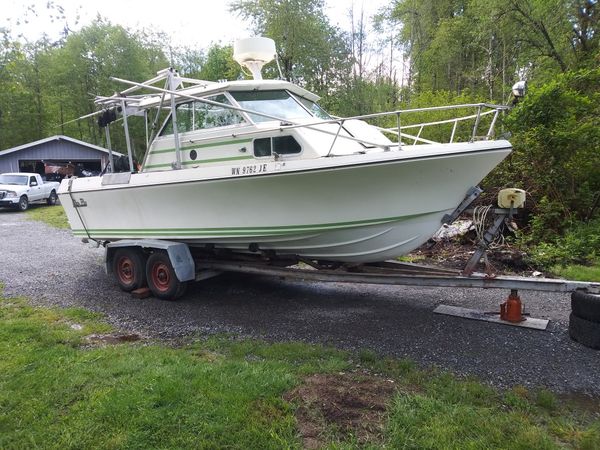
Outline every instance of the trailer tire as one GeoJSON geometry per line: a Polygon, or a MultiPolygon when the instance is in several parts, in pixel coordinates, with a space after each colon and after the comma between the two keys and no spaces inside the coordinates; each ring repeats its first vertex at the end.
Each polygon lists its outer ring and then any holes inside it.
{"type": "Polygon", "coordinates": [[[580,318],[593,322],[600,323],[600,295],[591,294],[585,291],[580,290],[578,291],[574,291],[571,296],[571,306],[573,314],[580,318]]]}
{"type": "Polygon", "coordinates": [[[146,282],[146,274],[145,270],[146,264],[144,255],[140,249],[136,248],[120,248],[116,250],[112,261],[113,273],[121,289],[127,293],[145,286],[146,282]]]}
{"type": "Polygon", "coordinates": [[[579,317],[572,313],[571,312],[569,323],[569,334],[572,339],[587,347],[594,349],[600,349],[600,323],[593,322],[579,317]]]}
{"type": "Polygon", "coordinates": [[[187,282],[181,282],[177,277],[167,253],[163,251],[155,251],[148,259],[146,266],[146,274],[148,285],[154,296],[162,300],[167,300],[171,301],[175,300],[183,295],[187,287],[187,282]]]}

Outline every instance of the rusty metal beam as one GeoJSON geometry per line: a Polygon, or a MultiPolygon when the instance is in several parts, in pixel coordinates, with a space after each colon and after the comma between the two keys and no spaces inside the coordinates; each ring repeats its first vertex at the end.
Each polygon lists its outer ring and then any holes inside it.
{"type": "Polygon", "coordinates": [[[501,276],[491,277],[477,272],[469,276],[451,275],[440,275],[428,273],[420,274],[405,274],[390,268],[389,273],[372,273],[350,272],[344,269],[330,270],[321,270],[294,268],[290,267],[285,268],[271,266],[266,263],[205,261],[196,261],[197,270],[208,269],[225,272],[235,272],[251,274],[273,276],[311,281],[395,285],[404,285],[428,287],[488,288],[511,289],[568,293],[580,289],[586,289],[594,291],[600,291],[600,283],[582,282],[558,279],[515,277],[501,276]]]}

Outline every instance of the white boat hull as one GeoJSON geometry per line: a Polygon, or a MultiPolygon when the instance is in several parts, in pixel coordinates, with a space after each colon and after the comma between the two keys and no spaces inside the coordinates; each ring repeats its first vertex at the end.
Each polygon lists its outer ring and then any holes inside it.
{"type": "Polygon", "coordinates": [[[59,195],[75,235],[108,241],[136,238],[161,239],[186,242],[192,245],[213,245],[242,252],[250,251],[249,247],[313,259],[361,263],[381,261],[408,253],[423,244],[440,227],[442,217],[456,208],[469,188],[475,185],[511,151],[510,143],[504,141],[432,145],[391,152],[312,160],[253,162],[249,165],[206,167],[160,172],[133,174],[129,183],[102,185],[100,176],[73,180],[70,193],[67,179],[61,185],[59,195]],[[86,206],[74,208],[74,201],[86,206]]]}

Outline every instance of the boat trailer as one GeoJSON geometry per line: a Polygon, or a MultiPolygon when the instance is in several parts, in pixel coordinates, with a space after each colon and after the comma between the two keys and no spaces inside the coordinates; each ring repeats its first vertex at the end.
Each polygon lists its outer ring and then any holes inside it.
{"type": "MultiPolygon", "coordinates": [[[[392,261],[356,265],[350,264],[322,264],[290,258],[271,258],[264,254],[229,254],[222,252],[209,253],[192,249],[185,243],[156,240],[134,239],[108,243],[106,247],[106,268],[108,273],[114,272],[112,255],[119,248],[141,248],[151,252],[160,251],[168,255],[173,274],[165,273],[165,277],[176,277],[181,283],[205,280],[227,272],[239,273],[315,282],[326,282],[399,286],[472,288],[489,289],[508,289],[510,294],[498,312],[483,312],[445,305],[441,305],[433,312],[530,328],[545,329],[548,321],[526,317],[518,292],[522,290],[569,293],[579,290],[600,295],[600,283],[575,281],[558,279],[494,275],[476,272],[467,275],[460,271],[404,262],[392,261]]],[[[140,298],[152,295],[164,299],[171,299],[145,287],[132,293],[140,298]]],[[[168,265],[164,265],[162,270],[169,271],[168,265]]]]}

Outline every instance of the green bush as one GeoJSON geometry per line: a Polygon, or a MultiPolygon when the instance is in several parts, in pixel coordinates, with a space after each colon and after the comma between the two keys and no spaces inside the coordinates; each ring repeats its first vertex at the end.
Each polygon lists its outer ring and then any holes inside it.
{"type": "Polygon", "coordinates": [[[496,187],[513,186],[526,189],[528,193],[529,222],[523,232],[521,242],[532,248],[534,261],[545,266],[556,263],[587,262],[598,259],[600,224],[600,203],[600,69],[565,72],[546,84],[532,87],[525,98],[505,119],[504,125],[513,135],[511,139],[514,150],[507,160],[485,180],[485,185],[496,187]]]}
{"type": "Polygon", "coordinates": [[[563,235],[547,242],[542,242],[531,246],[531,258],[537,264],[546,267],[550,267],[554,265],[563,265],[571,263],[589,264],[592,263],[600,264],[600,217],[592,221],[576,224],[566,230],[563,235]]]}

